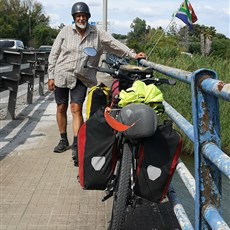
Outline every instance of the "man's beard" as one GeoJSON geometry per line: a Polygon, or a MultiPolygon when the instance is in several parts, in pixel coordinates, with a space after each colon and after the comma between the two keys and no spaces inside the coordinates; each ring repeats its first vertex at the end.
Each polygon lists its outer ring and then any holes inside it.
{"type": "Polygon", "coordinates": [[[87,23],[84,24],[76,23],[76,26],[80,29],[85,29],[87,27],[87,23]]]}

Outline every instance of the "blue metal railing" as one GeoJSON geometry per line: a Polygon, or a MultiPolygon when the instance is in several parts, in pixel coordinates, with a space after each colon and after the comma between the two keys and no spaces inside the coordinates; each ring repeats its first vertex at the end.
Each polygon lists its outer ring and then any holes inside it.
{"type": "Polygon", "coordinates": [[[223,172],[230,180],[230,157],[221,150],[220,139],[220,128],[219,103],[218,99],[222,99],[226,101],[230,102],[230,83],[225,83],[221,81],[217,80],[217,75],[214,71],[206,69],[201,69],[194,72],[190,72],[158,64],[144,60],[139,61],[142,65],[151,67],[156,71],[160,73],[183,82],[191,85],[192,99],[192,109],[193,125],[191,124],[171,106],[164,100],[165,111],[167,114],[194,144],[195,174],[195,180],[187,169],[183,162],[179,160],[177,167],[177,171],[195,202],[195,227],[193,227],[181,204],[177,198],[173,188],[170,188],[169,195],[169,200],[173,205],[176,216],[182,229],[217,229],[221,230],[230,229],[220,214],[221,206],[220,202],[222,197],[221,178],[223,172]]]}

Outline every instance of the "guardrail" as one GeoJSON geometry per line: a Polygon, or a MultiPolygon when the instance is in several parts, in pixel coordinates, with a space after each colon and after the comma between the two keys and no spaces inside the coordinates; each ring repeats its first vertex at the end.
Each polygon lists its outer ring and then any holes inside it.
{"type": "MultiPolygon", "coordinates": [[[[221,179],[223,173],[230,179],[230,157],[221,150],[220,139],[220,124],[219,105],[218,98],[230,102],[230,83],[225,83],[217,79],[217,75],[214,71],[206,69],[201,69],[194,72],[189,72],[143,60],[139,62],[145,66],[150,66],[156,71],[167,76],[191,85],[192,99],[192,107],[193,125],[191,124],[168,103],[164,100],[165,111],[167,114],[194,144],[195,176],[195,180],[181,160],[178,162],[177,171],[189,192],[193,198],[195,203],[195,230],[206,229],[222,229],[220,230],[230,229],[224,220],[221,215],[221,200],[222,196],[221,179]]],[[[168,195],[171,202],[180,225],[182,229],[194,229],[180,202],[176,196],[175,189],[171,188],[168,195]]]]}
{"type": "Polygon", "coordinates": [[[1,62],[0,83],[0,91],[9,90],[10,94],[9,95],[6,119],[15,119],[15,111],[19,85],[26,83],[28,84],[27,91],[27,103],[30,104],[34,101],[33,100],[34,84],[35,78],[39,78],[39,95],[42,96],[44,95],[44,84],[45,74],[47,73],[48,59],[48,53],[38,51],[34,50],[30,51],[30,50],[15,51],[5,50],[2,54],[1,62]]]}

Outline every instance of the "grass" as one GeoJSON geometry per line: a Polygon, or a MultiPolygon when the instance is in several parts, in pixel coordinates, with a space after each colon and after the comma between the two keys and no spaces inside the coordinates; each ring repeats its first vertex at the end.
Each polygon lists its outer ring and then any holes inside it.
{"type": "MultiPolygon", "coordinates": [[[[149,59],[150,61],[161,64],[192,72],[199,69],[204,68],[213,70],[218,74],[218,79],[226,83],[230,83],[230,63],[226,60],[214,57],[205,57],[196,55],[192,58],[185,56],[179,56],[175,58],[171,58],[169,57],[165,58],[159,57],[161,58],[154,57],[149,59]]],[[[176,86],[170,87],[165,85],[160,87],[164,95],[164,99],[170,104],[192,124],[192,110],[191,89],[191,85],[187,84],[177,81],[176,86]]],[[[230,156],[230,137],[229,120],[230,103],[221,99],[220,100],[220,116],[221,138],[221,142],[222,150],[230,156]]],[[[184,151],[188,154],[193,154],[193,144],[189,141],[187,137],[184,137],[184,151]]],[[[158,73],[154,74],[158,77],[166,77],[158,73]]]]}

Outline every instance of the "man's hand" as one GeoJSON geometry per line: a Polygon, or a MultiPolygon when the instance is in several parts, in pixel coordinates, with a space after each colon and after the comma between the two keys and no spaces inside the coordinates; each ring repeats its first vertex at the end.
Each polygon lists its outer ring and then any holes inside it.
{"type": "Polygon", "coordinates": [[[135,57],[136,61],[138,59],[146,59],[146,57],[147,57],[145,53],[141,52],[139,53],[137,53],[135,57]]]}
{"type": "Polygon", "coordinates": [[[49,79],[48,82],[48,88],[50,91],[54,91],[55,87],[54,80],[53,79],[49,79]]]}

